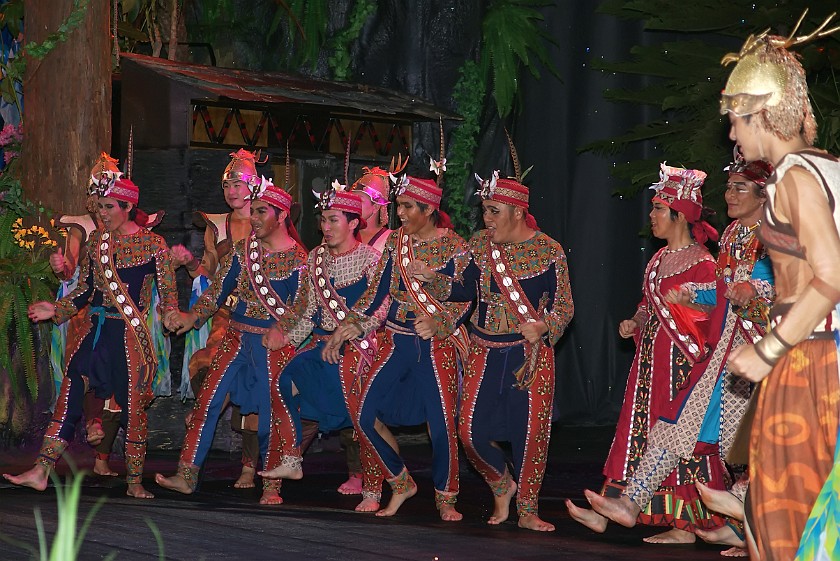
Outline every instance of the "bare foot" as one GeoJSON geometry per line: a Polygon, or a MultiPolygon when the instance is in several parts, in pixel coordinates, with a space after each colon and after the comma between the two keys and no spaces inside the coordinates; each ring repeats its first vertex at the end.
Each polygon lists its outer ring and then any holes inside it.
{"type": "Polygon", "coordinates": [[[714,511],[736,519],[743,522],[744,516],[744,504],[736,497],[727,491],[713,489],[698,481],[695,484],[703,502],[706,507],[714,511]]]}
{"type": "Polygon", "coordinates": [[[695,535],[691,532],[684,531],[676,528],[673,528],[666,532],[652,536],[643,539],[643,542],[655,544],[687,544],[694,543],[696,540],[695,535]]]}
{"type": "Polygon", "coordinates": [[[507,491],[502,496],[494,496],[494,509],[493,513],[486,523],[490,525],[497,525],[503,523],[508,519],[510,510],[510,502],[517,489],[516,483],[511,480],[507,491]]]}
{"type": "Polygon", "coordinates": [[[49,469],[39,464],[37,464],[29,470],[19,475],[3,474],[5,479],[16,485],[29,487],[39,491],[44,491],[48,483],[49,469]]]}
{"type": "Polygon", "coordinates": [[[383,509],[377,511],[375,516],[384,517],[393,516],[405,501],[414,496],[417,492],[417,488],[415,484],[403,493],[399,494],[393,494],[387,506],[383,509]]]}
{"type": "Polygon", "coordinates": [[[259,503],[261,505],[279,505],[283,504],[283,500],[278,490],[274,489],[264,489],[261,497],[259,503]]]}
{"type": "Polygon", "coordinates": [[[566,499],[565,503],[568,510],[573,519],[593,531],[599,533],[605,532],[608,524],[608,519],[593,510],[577,507],[570,499],[566,499]]]}
{"type": "Polygon", "coordinates": [[[239,489],[247,489],[255,487],[254,478],[256,471],[253,467],[243,465],[240,476],[233,485],[234,488],[239,489]]]}
{"type": "Polygon", "coordinates": [[[155,480],[157,484],[164,488],[186,494],[193,494],[193,489],[181,475],[175,475],[170,477],[166,477],[159,473],[155,474],[155,480]]]}
{"type": "Polygon", "coordinates": [[[271,470],[257,472],[262,477],[268,479],[284,479],[299,480],[303,478],[303,473],[302,469],[295,469],[282,465],[271,470]]]}
{"type": "Polygon", "coordinates": [[[129,484],[126,492],[127,496],[142,499],[150,499],[155,498],[153,494],[145,489],[142,484],[129,484]]]}
{"type": "Polygon", "coordinates": [[[362,492],[363,482],[361,474],[351,474],[347,480],[338,487],[338,492],[344,495],[360,495],[362,492]]]}
{"type": "Polygon", "coordinates": [[[543,532],[550,532],[556,530],[554,525],[543,520],[534,514],[529,514],[519,517],[518,527],[543,532]]]}
{"type": "Polygon", "coordinates": [[[95,420],[86,425],[87,435],[87,442],[92,446],[96,446],[100,444],[104,438],[105,434],[100,421],[99,420],[95,420]]]}
{"type": "Polygon", "coordinates": [[[639,507],[633,503],[626,495],[622,495],[619,499],[605,497],[588,489],[584,491],[586,498],[595,511],[605,517],[626,527],[631,528],[635,526],[637,517],[640,511],[639,507]]]}
{"type": "Polygon", "coordinates": [[[740,539],[731,526],[726,525],[722,527],[712,530],[695,529],[695,534],[706,542],[711,544],[735,546],[741,548],[745,548],[746,544],[744,540],[740,539]]]}
{"type": "Polygon", "coordinates": [[[380,506],[380,502],[373,498],[369,497],[363,499],[355,508],[355,512],[374,512],[378,511],[380,506]]]}
{"type": "Polygon", "coordinates": [[[94,464],[93,472],[97,475],[102,476],[106,476],[110,477],[119,475],[118,473],[112,470],[109,465],[107,460],[96,458],[94,464]]]}
{"type": "Polygon", "coordinates": [[[444,504],[439,508],[440,517],[442,521],[459,521],[463,519],[463,515],[455,509],[455,505],[444,504]]]}
{"type": "Polygon", "coordinates": [[[745,548],[737,547],[731,547],[731,548],[721,551],[721,555],[725,557],[749,557],[749,552],[745,548]]]}

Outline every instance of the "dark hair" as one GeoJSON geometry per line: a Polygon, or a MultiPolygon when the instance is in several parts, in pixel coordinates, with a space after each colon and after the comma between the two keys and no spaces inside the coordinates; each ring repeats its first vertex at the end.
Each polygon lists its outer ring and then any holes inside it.
{"type": "MultiPolygon", "coordinates": [[[[130,221],[134,221],[137,216],[137,206],[132,204],[132,208],[129,213],[128,217],[130,221]]],[[[120,200],[117,201],[120,208],[124,210],[128,208],[128,202],[120,200]]]]}
{"type": "MultiPolygon", "coordinates": [[[[441,218],[440,214],[438,209],[434,209],[430,216],[430,219],[435,226],[435,227],[439,227],[441,218]]],[[[414,201],[415,205],[419,208],[421,212],[425,213],[426,209],[430,206],[429,204],[420,202],[418,201],[414,201]]]]}
{"type": "Polygon", "coordinates": [[[354,237],[358,237],[361,229],[361,224],[362,222],[360,214],[343,211],[342,212],[346,218],[348,223],[353,220],[358,220],[357,225],[354,229],[353,233],[354,237]]]}

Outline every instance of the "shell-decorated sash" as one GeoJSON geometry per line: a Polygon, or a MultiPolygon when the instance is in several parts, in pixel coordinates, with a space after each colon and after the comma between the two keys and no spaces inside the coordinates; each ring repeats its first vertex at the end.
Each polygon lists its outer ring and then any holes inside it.
{"type": "MultiPolygon", "coordinates": [[[[336,325],[340,325],[351,313],[344,299],[335,288],[330,279],[324,266],[324,255],[327,247],[323,244],[317,248],[314,266],[310,269],[309,273],[321,308],[332,317],[336,325]]],[[[357,350],[361,358],[360,365],[364,364],[367,370],[373,362],[377,348],[375,330],[362,339],[353,339],[349,341],[357,350]]]]}
{"type": "MultiPolygon", "coordinates": [[[[514,315],[520,324],[531,323],[539,321],[541,317],[526,295],[518,281],[513,275],[502,251],[487,239],[486,248],[486,260],[490,265],[490,271],[504,299],[505,305],[514,315]]],[[[519,388],[526,388],[532,384],[536,377],[537,372],[541,364],[548,365],[547,356],[541,356],[552,352],[550,346],[540,343],[532,344],[526,340],[524,343],[526,362],[516,375],[519,388]]]]}
{"type": "Polygon", "coordinates": [[[150,390],[150,385],[157,367],[157,357],[152,338],[144,317],[117,273],[114,264],[114,246],[111,233],[106,231],[99,236],[99,242],[94,249],[93,265],[104,280],[102,290],[114,304],[128,327],[127,331],[131,336],[140,352],[141,370],[138,382],[139,389],[143,392],[150,390]]]}
{"type": "Polygon", "coordinates": [[[249,236],[246,250],[245,261],[246,269],[255,294],[263,306],[274,319],[279,321],[282,316],[288,312],[288,308],[282,299],[276,292],[271,285],[263,270],[263,264],[264,251],[261,244],[252,231],[249,236]]]}
{"type": "MultiPolygon", "coordinates": [[[[412,278],[405,267],[414,259],[413,249],[408,235],[401,233],[397,236],[396,247],[396,263],[407,292],[415,303],[417,309],[430,317],[444,308],[440,301],[430,294],[420,282],[412,278]]],[[[469,347],[469,338],[466,330],[463,325],[459,325],[451,336],[463,364],[466,364],[469,347]]]]}

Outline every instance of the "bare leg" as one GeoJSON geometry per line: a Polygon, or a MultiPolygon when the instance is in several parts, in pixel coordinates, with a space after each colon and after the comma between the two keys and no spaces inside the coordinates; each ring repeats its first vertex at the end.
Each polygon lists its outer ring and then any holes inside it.
{"type": "Polygon", "coordinates": [[[392,488],[392,496],[387,506],[376,512],[376,516],[385,517],[393,516],[399,509],[405,501],[414,496],[417,492],[417,486],[405,468],[402,472],[392,479],[387,480],[392,488]]]}
{"type": "Polygon", "coordinates": [[[565,503],[568,510],[573,519],[593,531],[599,533],[603,533],[607,527],[609,519],[599,514],[593,510],[578,507],[568,498],[565,503]]]}
{"type": "Polygon", "coordinates": [[[698,481],[695,484],[698,491],[705,506],[711,510],[731,517],[740,521],[744,521],[744,507],[743,502],[729,492],[720,490],[713,489],[698,481]]]}
{"type": "Polygon", "coordinates": [[[641,509],[624,494],[618,499],[605,497],[590,490],[585,490],[584,494],[594,510],[603,516],[626,527],[631,528],[635,526],[637,517],[641,509]]]}
{"type": "Polygon", "coordinates": [[[510,503],[517,490],[517,486],[515,482],[509,479],[509,484],[507,490],[501,495],[494,495],[494,509],[493,513],[486,523],[490,525],[497,525],[503,523],[509,518],[510,510],[510,503]]]}
{"type": "Polygon", "coordinates": [[[728,545],[737,547],[742,549],[746,547],[745,541],[739,537],[731,527],[727,525],[713,530],[705,530],[699,529],[695,530],[696,535],[706,542],[711,544],[728,545]]]}
{"type": "Polygon", "coordinates": [[[655,544],[685,544],[694,543],[696,540],[695,535],[691,532],[684,531],[673,527],[671,530],[652,536],[643,539],[643,542],[655,544]]]}
{"type": "Polygon", "coordinates": [[[166,477],[158,472],[155,477],[155,480],[157,484],[164,488],[182,493],[188,495],[193,493],[194,489],[180,473],[170,477],[166,477]]]}
{"type": "Polygon", "coordinates": [[[109,465],[107,454],[104,458],[97,454],[95,459],[93,471],[96,475],[112,477],[118,475],[118,473],[112,470],[109,465]]]}
{"type": "Polygon", "coordinates": [[[544,532],[550,532],[555,530],[555,526],[552,524],[543,520],[537,514],[526,514],[524,515],[520,515],[518,525],[521,528],[544,532]]]}
{"type": "Polygon", "coordinates": [[[145,489],[142,484],[129,484],[126,492],[127,496],[142,499],[150,499],[155,498],[153,494],[145,489]]]}
{"type": "Polygon", "coordinates": [[[25,472],[16,476],[9,474],[2,474],[5,479],[16,485],[29,487],[39,491],[43,491],[47,488],[49,473],[50,469],[41,464],[37,464],[25,472]]]}
{"type": "Polygon", "coordinates": [[[254,479],[256,472],[255,468],[243,464],[241,473],[238,479],[233,485],[234,488],[239,489],[249,489],[255,487],[254,479]]]}

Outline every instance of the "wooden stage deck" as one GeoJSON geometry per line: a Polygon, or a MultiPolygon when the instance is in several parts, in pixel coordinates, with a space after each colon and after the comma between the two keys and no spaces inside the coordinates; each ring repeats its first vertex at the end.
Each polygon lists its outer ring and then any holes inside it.
{"type": "MultiPolygon", "coordinates": [[[[560,559],[588,561],[644,560],[719,560],[722,547],[702,544],[676,546],[643,544],[641,538],[656,533],[656,529],[641,527],[626,529],[612,525],[604,535],[596,535],[570,520],[562,501],[568,496],[583,504],[583,487],[597,488],[601,484],[600,468],[613,435],[610,428],[555,428],[548,469],[541,500],[541,516],[557,525],[557,531],[544,534],[518,529],[512,521],[493,528],[485,524],[492,502],[489,490],[461,457],[461,492],[458,505],[465,519],[457,523],[440,522],[434,504],[427,444],[403,445],[403,450],[419,488],[418,495],[406,503],[397,515],[387,520],[352,511],[359,498],[341,495],[335,490],[345,477],[342,455],[330,450],[309,454],[304,462],[305,480],[284,483],[283,506],[259,507],[257,490],[236,490],[232,486],[238,471],[238,462],[227,454],[209,458],[200,490],[188,497],[159,488],[153,481],[154,471],[172,474],[178,458],[173,451],[151,451],[147,462],[146,485],[157,497],[149,502],[125,497],[124,480],[89,476],[84,483],[80,509],[84,515],[101,497],[108,497],[88,533],[79,560],[101,559],[111,552],[117,552],[117,561],[159,560],[158,545],[146,521],[150,519],[161,532],[166,560],[298,560],[397,560],[426,561],[489,560],[554,561],[560,559]]],[[[0,482],[0,535],[6,540],[38,547],[33,511],[39,508],[49,537],[54,533],[56,523],[55,490],[51,487],[42,493],[14,487],[0,482]]],[[[0,471],[18,473],[34,459],[34,449],[0,453],[0,471]]],[[[0,542],[0,561],[30,558],[24,546],[0,542]]],[[[73,454],[82,467],[90,467],[93,458],[88,447],[76,445],[73,454]]],[[[122,463],[115,461],[112,466],[122,471],[122,463]]]]}

